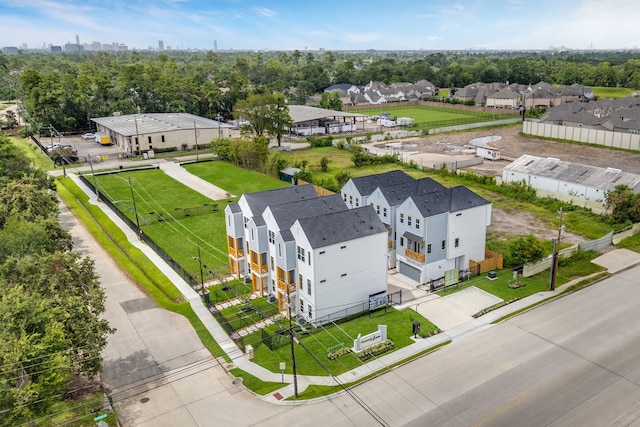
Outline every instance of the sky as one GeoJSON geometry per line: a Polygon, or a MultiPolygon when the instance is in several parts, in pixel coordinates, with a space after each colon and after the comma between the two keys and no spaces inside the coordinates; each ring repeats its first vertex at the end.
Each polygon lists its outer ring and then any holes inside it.
{"type": "Polygon", "coordinates": [[[76,34],[81,42],[124,43],[131,49],[157,48],[159,39],[174,49],[214,49],[214,41],[219,50],[365,50],[369,49],[384,50],[492,50],[547,49],[551,47],[565,47],[571,49],[626,49],[640,47],[640,0],[404,0],[397,2],[390,0],[277,0],[228,0],[214,1],[192,0],[0,0],[0,46],[21,46],[25,42],[29,48],[75,43],[76,34]]]}

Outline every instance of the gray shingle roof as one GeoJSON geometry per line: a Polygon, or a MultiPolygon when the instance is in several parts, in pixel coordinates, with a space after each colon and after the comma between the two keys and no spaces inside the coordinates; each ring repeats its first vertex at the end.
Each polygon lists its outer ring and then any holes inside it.
{"type": "Polygon", "coordinates": [[[400,184],[391,186],[384,186],[380,187],[380,190],[391,207],[399,205],[410,196],[416,194],[425,194],[445,189],[445,187],[431,178],[424,178],[410,182],[404,182],[400,184]]]}
{"type": "Polygon", "coordinates": [[[238,203],[234,203],[228,205],[232,213],[240,213],[241,211],[241,209],[238,203]]]}
{"type": "Polygon", "coordinates": [[[300,200],[317,198],[319,197],[313,185],[302,185],[300,186],[292,186],[278,189],[252,193],[246,193],[243,195],[254,216],[260,215],[265,210],[267,206],[273,206],[281,204],[294,202],[300,200]]]}
{"type": "Polygon", "coordinates": [[[281,230],[289,229],[294,222],[299,219],[309,218],[335,212],[343,211],[348,209],[340,194],[333,195],[305,200],[300,200],[295,202],[269,206],[272,213],[281,230]]]}
{"type": "Polygon", "coordinates": [[[409,184],[415,180],[403,171],[396,170],[385,173],[365,176],[362,177],[352,178],[353,183],[359,191],[361,195],[366,196],[370,195],[376,188],[396,185],[404,183],[409,184]]]}
{"type": "Polygon", "coordinates": [[[372,206],[366,206],[311,218],[301,219],[298,222],[303,230],[312,247],[316,249],[343,242],[346,244],[352,240],[380,233],[387,233],[386,227],[381,221],[372,206]]]}
{"type": "Polygon", "coordinates": [[[476,194],[464,186],[459,186],[451,188],[419,195],[410,196],[424,218],[448,212],[455,212],[480,206],[490,204],[490,202],[476,194]]]}

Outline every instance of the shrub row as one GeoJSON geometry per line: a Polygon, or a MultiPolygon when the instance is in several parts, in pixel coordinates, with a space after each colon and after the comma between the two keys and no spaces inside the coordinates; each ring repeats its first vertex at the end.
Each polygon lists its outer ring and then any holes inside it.
{"type": "Polygon", "coordinates": [[[346,347],[342,347],[334,351],[327,353],[327,358],[330,360],[334,360],[344,355],[351,353],[351,349],[350,349],[346,347]]]}
{"type": "Polygon", "coordinates": [[[502,307],[512,303],[520,299],[520,296],[509,300],[505,300],[492,306],[486,308],[476,313],[471,317],[476,318],[502,307]]]}
{"type": "Polygon", "coordinates": [[[394,349],[394,344],[392,340],[388,340],[378,343],[358,353],[357,352],[357,357],[362,361],[366,361],[371,359],[388,351],[394,349]]]}

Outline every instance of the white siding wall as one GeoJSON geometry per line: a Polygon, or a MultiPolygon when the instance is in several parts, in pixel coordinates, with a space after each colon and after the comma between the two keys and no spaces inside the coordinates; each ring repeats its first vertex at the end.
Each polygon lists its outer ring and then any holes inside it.
{"type": "MultiPolygon", "coordinates": [[[[346,305],[354,305],[368,300],[369,295],[387,289],[386,266],[386,233],[380,233],[375,235],[312,250],[312,261],[310,267],[307,258],[304,263],[298,260],[298,273],[302,273],[305,283],[305,288],[300,297],[305,301],[305,308],[310,302],[314,309],[314,319],[338,311],[346,305]],[[311,278],[312,286],[311,296],[308,295],[306,278],[311,278]]],[[[301,228],[297,222],[291,229],[298,245],[305,248],[305,254],[310,247],[301,228]]]]}
{"type": "Polygon", "coordinates": [[[486,205],[464,210],[460,212],[450,213],[448,216],[448,226],[447,259],[452,260],[458,257],[464,257],[464,265],[459,265],[460,268],[468,268],[468,263],[470,259],[478,261],[484,259],[485,248],[486,244],[486,232],[487,220],[490,225],[490,216],[491,214],[490,205],[486,205]],[[458,238],[458,247],[454,244],[458,238]]]}

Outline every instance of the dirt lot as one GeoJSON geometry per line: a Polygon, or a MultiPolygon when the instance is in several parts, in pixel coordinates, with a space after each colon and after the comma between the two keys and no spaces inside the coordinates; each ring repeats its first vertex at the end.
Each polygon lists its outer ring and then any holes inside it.
{"type": "MultiPolygon", "coordinates": [[[[434,153],[439,152],[450,151],[451,146],[467,146],[472,139],[493,136],[498,136],[502,138],[489,144],[500,149],[502,158],[514,159],[523,154],[528,154],[544,157],[552,157],[567,161],[604,167],[611,167],[634,173],[640,174],[640,154],[574,144],[557,142],[525,137],[520,135],[521,126],[511,126],[498,128],[448,134],[442,134],[421,138],[420,145],[421,151],[434,153]]],[[[532,234],[542,239],[551,239],[556,236],[557,231],[527,212],[507,212],[493,207],[492,224],[487,231],[521,235],[532,234]]],[[[482,165],[471,168],[479,173],[497,176],[501,176],[503,167],[509,164],[508,160],[491,162],[487,161],[482,165]]],[[[573,235],[568,232],[563,240],[567,243],[579,243],[582,239],[578,236],[573,235]]]]}

